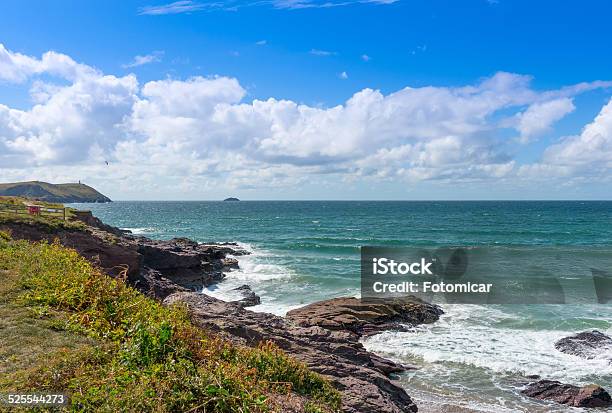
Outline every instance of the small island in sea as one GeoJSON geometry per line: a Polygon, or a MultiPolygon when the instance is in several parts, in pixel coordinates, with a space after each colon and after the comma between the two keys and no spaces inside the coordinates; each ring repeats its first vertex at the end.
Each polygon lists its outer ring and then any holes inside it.
{"type": "Polygon", "coordinates": [[[238,198],[234,197],[229,197],[223,200],[225,202],[234,202],[241,201],[238,198]]]}

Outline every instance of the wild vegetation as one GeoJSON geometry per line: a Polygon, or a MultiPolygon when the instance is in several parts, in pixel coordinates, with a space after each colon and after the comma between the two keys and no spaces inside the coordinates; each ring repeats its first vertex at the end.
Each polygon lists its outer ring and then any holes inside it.
{"type": "Polygon", "coordinates": [[[58,244],[36,243],[12,240],[9,234],[0,233],[0,320],[0,392],[18,391],[63,392],[70,395],[69,409],[74,411],[239,412],[285,411],[284,404],[290,403],[305,412],[332,412],[340,409],[340,394],[323,378],[270,343],[254,348],[239,346],[193,325],[185,309],[179,306],[165,307],[128,286],[124,281],[107,276],[75,252],[58,244]]]}
{"type": "Polygon", "coordinates": [[[39,201],[32,201],[22,197],[6,196],[0,196],[0,224],[5,223],[13,223],[36,224],[45,227],[50,231],[61,229],[85,229],[84,224],[80,221],[73,219],[74,209],[70,208],[65,208],[64,204],[39,201]],[[38,215],[29,214],[26,205],[32,204],[48,209],[65,209],[66,219],[64,219],[64,214],[60,212],[54,213],[45,213],[38,215]]]}

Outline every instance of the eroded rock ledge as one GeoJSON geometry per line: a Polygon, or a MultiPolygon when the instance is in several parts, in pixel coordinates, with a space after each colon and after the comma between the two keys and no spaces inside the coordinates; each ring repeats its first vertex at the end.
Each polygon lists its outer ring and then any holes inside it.
{"type": "Polygon", "coordinates": [[[405,330],[407,326],[414,325],[432,323],[437,320],[443,312],[438,306],[428,304],[418,299],[398,301],[368,299],[362,300],[351,297],[342,297],[314,303],[288,312],[286,317],[300,326],[318,326],[332,330],[343,330],[350,331],[360,336],[366,336],[389,330],[405,330]]]}

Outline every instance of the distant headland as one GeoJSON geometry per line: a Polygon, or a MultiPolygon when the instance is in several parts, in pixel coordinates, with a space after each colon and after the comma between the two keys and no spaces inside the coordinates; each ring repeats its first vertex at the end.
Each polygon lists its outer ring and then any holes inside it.
{"type": "Polygon", "coordinates": [[[80,183],[53,184],[37,181],[31,181],[29,182],[8,183],[0,184],[0,196],[18,196],[47,202],[64,203],[77,203],[82,202],[101,203],[112,202],[110,199],[93,188],[87,185],[80,183]]]}
{"type": "Polygon", "coordinates": [[[224,199],[224,202],[230,202],[241,201],[237,198],[233,197],[229,197],[229,198],[224,199]]]}

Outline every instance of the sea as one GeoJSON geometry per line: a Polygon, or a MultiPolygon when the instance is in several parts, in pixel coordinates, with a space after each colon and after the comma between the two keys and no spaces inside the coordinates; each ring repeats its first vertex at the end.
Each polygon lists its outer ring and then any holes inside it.
{"type": "MultiPolygon", "coordinates": [[[[588,264],[590,250],[612,255],[612,202],[602,201],[422,201],[255,201],[223,202],[126,201],[104,204],[74,204],[77,208],[90,210],[106,223],[155,239],[188,237],[200,242],[236,242],[252,253],[239,258],[240,269],[228,273],[224,281],[202,291],[222,299],[238,299],[232,288],[248,283],[263,301],[251,310],[283,315],[289,310],[320,300],[343,296],[360,296],[360,247],[365,246],[401,247],[458,245],[473,248],[493,248],[498,251],[530,250],[538,266],[546,267],[558,257],[575,257],[581,264],[558,269],[558,278],[576,280],[592,291],[592,272],[588,264]]],[[[568,412],[581,410],[528,399],[519,392],[532,375],[578,385],[596,383],[612,391],[612,353],[588,360],[562,353],[553,348],[556,340],[580,331],[596,329],[612,336],[612,305],[594,301],[577,304],[443,304],[444,315],[435,324],[418,326],[406,332],[386,332],[363,340],[366,348],[390,359],[413,365],[418,369],[396,376],[397,380],[415,400],[421,412],[568,412]]]]}

